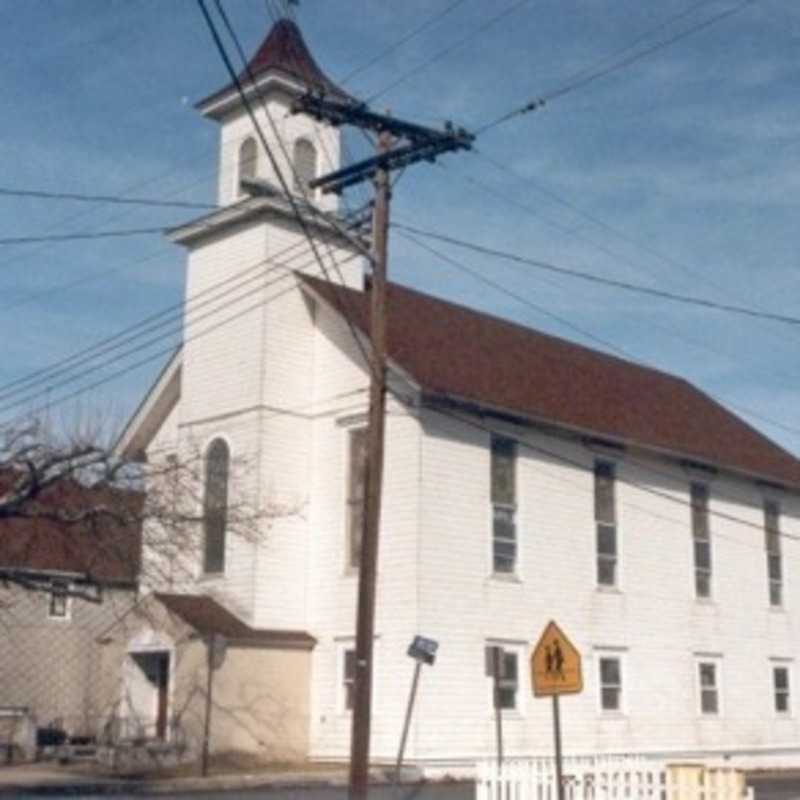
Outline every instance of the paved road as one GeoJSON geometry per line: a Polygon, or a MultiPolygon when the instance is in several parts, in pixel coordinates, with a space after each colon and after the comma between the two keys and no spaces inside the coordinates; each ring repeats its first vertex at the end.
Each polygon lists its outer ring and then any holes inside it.
{"type": "Polygon", "coordinates": [[[796,773],[779,778],[770,777],[750,778],[747,783],[755,789],[755,800],[800,800],[800,774],[796,773]]]}
{"type": "MultiPolygon", "coordinates": [[[[106,790],[101,795],[119,800],[167,800],[171,798],[189,800],[254,800],[259,797],[268,800],[347,800],[347,788],[280,789],[276,788],[218,791],[207,792],[201,791],[167,793],[127,792],[111,793],[106,790]]],[[[451,784],[432,784],[420,786],[406,786],[396,789],[390,786],[377,786],[370,789],[369,800],[474,800],[474,786],[468,783],[451,784]]],[[[16,796],[22,798],[68,798],[75,800],[82,798],[97,798],[100,794],[88,792],[85,788],[75,787],[67,792],[61,789],[42,787],[20,791],[16,796]]]]}

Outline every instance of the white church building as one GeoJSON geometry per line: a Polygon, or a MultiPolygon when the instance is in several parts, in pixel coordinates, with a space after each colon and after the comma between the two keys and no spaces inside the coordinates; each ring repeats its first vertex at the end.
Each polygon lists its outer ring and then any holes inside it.
{"type": "MultiPolygon", "coordinates": [[[[495,697],[485,667],[486,646],[503,646],[506,671],[500,694],[506,755],[549,754],[552,747],[551,704],[531,695],[529,654],[548,621],[556,620],[583,656],[584,691],[560,702],[565,751],[727,756],[744,764],[800,758],[800,462],[686,381],[393,284],[389,292],[389,398],[378,572],[372,761],[392,763],[397,752],[414,664],[405,653],[417,633],[439,641],[436,664],[423,669],[405,759],[430,770],[465,768],[495,753],[495,697]]],[[[214,720],[213,749],[247,749],[272,756],[343,762],[349,754],[356,597],[367,403],[369,290],[365,260],[323,213],[337,215],[337,199],[307,190],[308,179],[340,165],[340,131],[288,110],[293,99],[310,88],[344,96],[317,67],[293,22],[281,20],[250,62],[259,90],[244,80],[259,122],[303,214],[302,226],[286,200],[235,86],[228,86],[197,105],[220,128],[218,209],[169,233],[187,257],[184,341],[122,433],[120,451],[153,463],[196,447],[203,459],[205,521],[199,550],[176,554],[182,569],[150,589],[165,612],[109,636],[108,658],[125,660],[128,684],[116,699],[116,713],[125,717],[123,698],[139,697],[137,709],[165,739],[188,706],[180,651],[222,634],[229,643],[214,720]],[[268,516],[259,537],[239,536],[228,530],[226,510],[243,491],[284,512],[268,516]],[[303,230],[311,232],[326,268],[323,274],[303,230]]],[[[205,687],[205,662],[198,654],[184,657],[198,686],[205,687]]]]}

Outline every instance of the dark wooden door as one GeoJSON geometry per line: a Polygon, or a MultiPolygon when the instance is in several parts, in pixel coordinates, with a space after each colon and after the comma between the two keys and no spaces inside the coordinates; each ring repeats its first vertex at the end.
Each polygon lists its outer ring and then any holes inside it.
{"type": "Polygon", "coordinates": [[[166,738],[168,722],[168,698],[169,676],[169,653],[158,653],[154,655],[156,660],[155,670],[157,697],[156,737],[162,740],[166,738]]]}

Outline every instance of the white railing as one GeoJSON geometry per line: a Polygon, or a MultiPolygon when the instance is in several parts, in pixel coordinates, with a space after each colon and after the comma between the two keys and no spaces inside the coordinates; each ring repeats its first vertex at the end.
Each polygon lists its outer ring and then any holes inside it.
{"type": "MultiPolygon", "coordinates": [[[[565,800],[753,800],[752,789],[747,790],[741,772],[729,767],[714,768],[697,764],[671,765],[642,757],[618,757],[587,756],[565,758],[562,768],[565,800]]],[[[553,758],[529,758],[525,759],[506,759],[499,768],[496,761],[490,760],[478,763],[476,778],[476,800],[558,800],[555,766],[553,758]]]]}

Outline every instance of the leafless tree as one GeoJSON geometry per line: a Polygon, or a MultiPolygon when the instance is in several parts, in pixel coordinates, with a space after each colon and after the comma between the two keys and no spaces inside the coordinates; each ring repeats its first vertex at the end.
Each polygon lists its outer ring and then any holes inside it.
{"type": "MultiPolygon", "coordinates": [[[[201,560],[204,543],[204,460],[201,450],[188,440],[172,451],[155,452],[143,463],[122,459],[96,429],[85,426],[69,435],[55,435],[49,426],[34,421],[0,428],[0,584],[22,586],[31,590],[51,591],[51,583],[44,579],[49,561],[73,564],[80,579],[69,583],[68,593],[96,601],[102,600],[102,588],[121,573],[135,571],[146,585],[172,589],[191,578],[201,560]]],[[[255,488],[248,489],[246,477],[253,472],[245,458],[231,463],[231,490],[226,509],[226,535],[255,543],[266,535],[274,517],[300,513],[300,505],[284,506],[261,501],[255,488]]]]}

